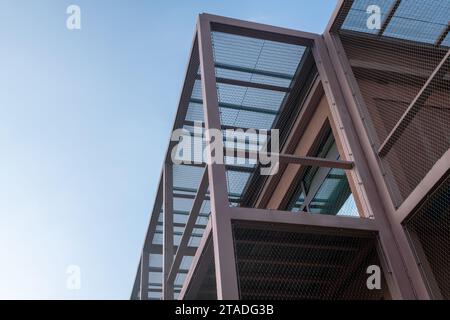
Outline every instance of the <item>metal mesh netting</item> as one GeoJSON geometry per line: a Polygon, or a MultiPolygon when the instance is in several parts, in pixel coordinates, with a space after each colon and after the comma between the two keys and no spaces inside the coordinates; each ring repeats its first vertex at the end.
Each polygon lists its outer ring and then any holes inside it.
{"type": "Polygon", "coordinates": [[[356,0],[345,2],[340,14],[336,20],[334,30],[338,34],[349,62],[358,87],[353,89],[361,92],[363,103],[360,103],[361,113],[371,137],[374,149],[378,155],[395,204],[398,207],[409,195],[434,165],[450,147],[450,80],[449,71],[450,61],[448,57],[449,43],[450,0],[414,1],[376,1],[356,0]],[[378,5],[381,10],[381,26],[377,29],[369,29],[367,22],[371,13],[366,11],[370,5],[378,5]]]}
{"type": "Polygon", "coordinates": [[[450,198],[450,175],[448,174],[444,180],[437,188],[413,214],[404,222],[404,226],[415,250],[423,272],[431,291],[435,298],[439,298],[450,299],[450,198]]]}
{"type": "Polygon", "coordinates": [[[369,276],[366,272],[368,267],[374,265],[380,266],[376,246],[376,235],[364,234],[347,234],[343,232],[335,233],[329,230],[316,231],[275,225],[247,225],[241,222],[235,221],[233,226],[240,299],[287,300],[295,299],[320,300],[351,299],[388,299],[389,295],[383,278],[381,278],[381,289],[369,290],[366,283],[369,276]]]}

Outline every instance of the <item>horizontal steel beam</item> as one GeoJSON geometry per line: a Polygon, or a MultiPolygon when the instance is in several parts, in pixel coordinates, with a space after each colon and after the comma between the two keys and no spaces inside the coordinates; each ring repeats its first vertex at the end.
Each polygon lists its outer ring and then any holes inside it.
{"type": "MultiPolygon", "coordinates": [[[[267,84],[262,83],[252,82],[241,80],[227,78],[221,77],[217,77],[216,79],[216,83],[226,84],[231,85],[237,86],[254,88],[259,89],[275,91],[284,92],[288,92],[291,90],[287,87],[285,87],[267,84]]],[[[197,79],[200,80],[202,76],[198,75],[197,74],[197,79]]]]}
{"type": "Polygon", "coordinates": [[[321,35],[296,30],[252,22],[239,20],[210,14],[200,14],[204,19],[209,21],[213,32],[216,31],[234,34],[244,36],[279,42],[294,44],[304,46],[312,45],[313,41],[321,35]]]}
{"type": "MultiPolygon", "coordinates": [[[[149,249],[149,253],[152,254],[162,254],[163,250],[162,249],[162,245],[156,244],[152,244],[149,249]]],[[[197,248],[195,247],[188,247],[187,255],[194,256],[197,248]]],[[[174,245],[174,251],[176,251],[178,247],[179,246],[174,245]]],[[[162,266],[161,267],[162,269],[162,266]]]]}
{"type": "MultiPolygon", "coordinates": [[[[310,166],[332,168],[347,170],[353,169],[353,162],[349,161],[338,160],[334,160],[322,158],[284,154],[270,153],[270,152],[266,155],[272,159],[278,157],[280,164],[296,164],[306,166],[310,166]]],[[[238,157],[243,157],[251,159],[258,159],[260,154],[260,153],[254,151],[244,150],[235,150],[237,149],[224,148],[225,155],[229,155],[233,154],[238,157]]]]}
{"type": "Polygon", "coordinates": [[[352,7],[354,2],[354,0],[339,0],[333,12],[328,24],[326,28],[326,32],[335,32],[339,31],[346,18],[352,7]]]}
{"type": "Polygon", "coordinates": [[[296,213],[287,211],[237,207],[231,208],[231,216],[232,220],[273,223],[288,224],[309,227],[324,227],[341,229],[367,231],[378,231],[378,226],[374,219],[359,218],[345,217],[319,214],[301,213],[296,213]]]}

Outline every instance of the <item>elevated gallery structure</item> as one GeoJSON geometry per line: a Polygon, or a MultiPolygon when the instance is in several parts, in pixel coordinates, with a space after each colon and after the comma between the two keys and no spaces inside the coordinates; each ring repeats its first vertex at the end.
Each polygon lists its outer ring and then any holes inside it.
{"type": "MultiPolygon", "coordinates": [[[[211,154],[193,163],[174,163],[171,155],[176,142],[172,141],[169,145],[131,297],[137,299],[450,299],[450,37],[449,33],[450,1],[369,0],[340,1],[324,34],[320,35],[205,14],[199,16],[173,130],[184,128],[189,136],[200,122],[204,129],[230,130],[234,129],[279,130],[279,169],[276,175],[262,175],[260,163],[248,160],[239,164],[228,155],[222,163],[207,164],[211,154]],[[369,266],[378,266],[381,271],[381,288],[370,290],[366,284],[369,266]],[[367,25],[368,5],[378,5],[382,24],[374,30],[367,25]]],[[[251,151],[260,151],[253,135],[242,144],[248,152],[234,157],[247,157],[251,151]]],[[[271,139],[265,139],[266,148],[271,152],[271,139]]]]}

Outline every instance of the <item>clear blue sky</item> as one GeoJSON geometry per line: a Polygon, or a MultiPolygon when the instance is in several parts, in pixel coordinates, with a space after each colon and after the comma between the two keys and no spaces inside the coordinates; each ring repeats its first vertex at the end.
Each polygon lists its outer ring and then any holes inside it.
{"type": "Polygon", "coordinates": [[[171,1],[139,0],[45,0],[39,1],[1,0],[0,9],[0,298],[113,299],[128,299],[130,294],[169,135],[176,108],[195,25],[197,14],[205,12],[319,33],[323,31],[338,0],[310,0],[278,1],[246,0],[171,1]],[[66,7],[74,3],[81,7],[82,30],[70,31],[66,28],[66,7]],[[66,268],[69,264],[81,267],[81,290],[66,289],[66,268]]]}

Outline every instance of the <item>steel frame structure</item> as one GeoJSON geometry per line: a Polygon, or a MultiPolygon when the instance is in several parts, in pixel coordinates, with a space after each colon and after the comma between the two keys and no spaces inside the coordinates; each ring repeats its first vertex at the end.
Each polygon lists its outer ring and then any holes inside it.
{"type": "MultiPolygon", "coordinates": [[[[194,270],[202,270],[202,258],[214,259],[217,294],[218,299],[234,300],[239,299],[239,292],[232,232],[232,221],[265,222],[308,228],[342,229],[360,232],[375,232],[378,236],[378,250],[391,297],[395,299],[431,299],[430,294],[420,272],[416,258],[401,224],[404,219],[450,168],[450,149],[400,207],[396,208],[393,203],[376,155],[382,153],[390,146],[393,133],[404,127],[406,114],[414,112],[415,104],[427,94],[427,86],[447,68],[449,52],[379,150],[375,150],[361,113],[363,101],[340,40],[333,32],[336,27],[335,20],[341,10],[349,7],[353,1],[340,0],[323,36],[309,33],[207,14],[200,14],[198,20],[177,114],[173,129],[182,128],[195,79],[202,82],[204,129],[222,129],[216,83],[239,84],[252,87],[286,92],[288,89],[270,85],[263,85],[216,77],[211,36],[212,30],[306,46],[311,50],[319,75],[306,103],[313,106],[323,93],[328,103],[330,124],[339,146],[343,160],[331,161],[310,157],[293,155],[289,145],[285,145],[279,156],[281,164],[285,166],[292,164],[345,169],[346,174],[359,209],[364,217],[360,219],[321,215],[294,215],[282,210],[264,208],[267,203],[267,198],[279,180],[269,181],[259,196],[258,208],[230,207],[227,188],[226,166],[222,164],[206,165],[179,246],[175,247],[173,241],[173,189],[170,153],[174,143],[170,141],[161,175],[160,182],[133,289],[132,298],[140,297],[144,301],[148,296],[149,254],[154,253],[163,254],[163,278],[162,295],[164,299],[174,299],[174,281],[184,255],[190,252],[194,257],[179,295],[179,299],[189,298],[188,289],[198,285],[194,270]],[[211,214],[197,251],[187,246],[194,228],[203,202],[208,196],[211,204],[211,214]],[[151,235],[155,230],[162,206],[163,213],[164,242],[162,246],[152,244],[151,235]],[[199,67],[201,77],[196,73],[199,67]]],[[[314,107],[303,108],[291,133],[293,141],[297,140],[314,107]]],[[[382,28],[382,34],[401,1],[397,1],[382,28]]]]}

